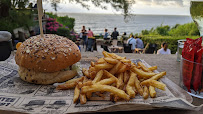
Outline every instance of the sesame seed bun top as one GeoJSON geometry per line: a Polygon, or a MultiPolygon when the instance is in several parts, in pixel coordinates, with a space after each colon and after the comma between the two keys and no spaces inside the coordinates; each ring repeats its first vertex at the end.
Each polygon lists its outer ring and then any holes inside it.
{"type": "Polygon", "coordinates": [[[17,50],[15,58],[16,64],[17,64],[22,67],[32,70],[42,72],[54,72],[59,71],[68,67],[79,61],[81,58],[81,54],[79,49],[77,45],[73,42],[67,38],[60,36],[52,34],[45,34],[43,39],[42,37],[41,39],[40,35],[34,36],[28,39],[20,45],[20,46],[17,50]]]}

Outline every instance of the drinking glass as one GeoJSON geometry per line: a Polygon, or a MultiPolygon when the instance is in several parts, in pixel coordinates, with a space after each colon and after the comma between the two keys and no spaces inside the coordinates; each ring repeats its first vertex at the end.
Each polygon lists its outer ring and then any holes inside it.
{"type": "Polygon", "coordinates": [[[184,47],[184,42],[187,40],[184,39],[182,40],[178,40],[178,44],[177,53],[177,61],[180,61],[182,57],[182,51],[184,47]]]}

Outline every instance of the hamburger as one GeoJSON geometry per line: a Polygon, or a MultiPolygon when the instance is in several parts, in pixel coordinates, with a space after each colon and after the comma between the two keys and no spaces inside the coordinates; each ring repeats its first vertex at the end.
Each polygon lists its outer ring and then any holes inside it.
{"type": "Polygon", "coordinates": [[[18,72],[21,79],[27,82],[37,84],[52,84],[58,82],[58,83],[63,82],[72,78],[77,75],[77,71],[75,66],[73,65],[76,63],[81,59],[81,55],[80,51],[78,47],[75,43],[68,39],[68,38],[52,34],[45,34],[43,39],[40,35],[39,35],[31,37],[25,41],[18,47],[15,58],[16,64],[20,66],[19,67],[18,72]]]}

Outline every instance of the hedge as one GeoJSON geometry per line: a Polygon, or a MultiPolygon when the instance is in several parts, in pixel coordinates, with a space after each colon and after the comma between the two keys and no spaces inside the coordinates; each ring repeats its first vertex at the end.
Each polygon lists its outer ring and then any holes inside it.
{"type": "Polygon", "coordinates": [[[147,43],[153,44],[157,44],[157,49],[156,51],[161,48],[161,45],[164,41],[165,42],[168,44],[168,48],[170,49],[172,54],[175,54],[177,50],[177,44],[178,40],[183,39],[190,38],[195,39],[200,37],[198,36],[176,36],[178,37],[174,36],[155,36],[145,35],[147,36],[143,36],[141,39],[143,40],[145,46],[147,43]]]}

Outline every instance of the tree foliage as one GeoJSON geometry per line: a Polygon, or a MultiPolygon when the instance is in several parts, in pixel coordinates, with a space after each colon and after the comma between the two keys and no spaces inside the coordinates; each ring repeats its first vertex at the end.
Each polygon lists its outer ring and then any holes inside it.
{"type": "Polygon", "coordinates": [[[28,6],[29,2],[29,0],[2,0],[0,3],[0,10],[1,12],[3,9],[3,13],[0,13],[0,31],[3,30],[9,31],[9,32],[13,33],[13,29],[20,27],[24,27],[29,30],[30,29],[28,28],[34,24],[32,16],[33,12],[32,10],[27,10],[26,7],[28,6]],[[6,8],[6,12],[4,12],[4,8],[6,8]]]}
{"type": "Polygon", "coordinates": [[[83,7],[89,10],[90,8],[89,2],[90,4],[91,2],[94,6],[104,9],[108,9],[107,4],[108,4],[113,7],[116,11],[121,11],[124,16],[124,18],[125,18],[131,15],[130,13],[131,7],[134,3],[135,5],[135,1],[137,0],[45,0],[43,1],[51,2],[52,6],[55,10],[56,12],[58,7],[58,5],[56,4],[61,3],[67,3],[67,1],[70,3],[77,2],[75,3],[79,4],[83,7]]]}

